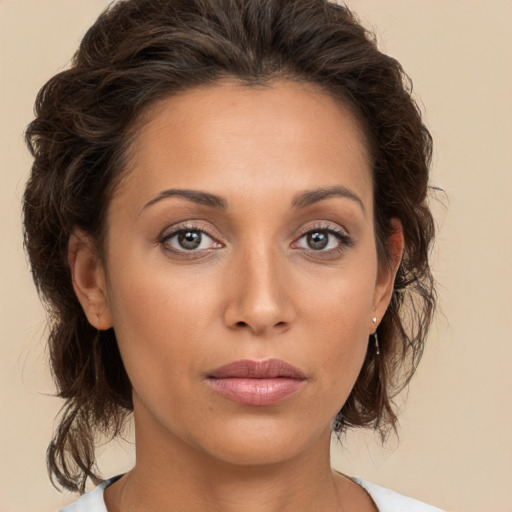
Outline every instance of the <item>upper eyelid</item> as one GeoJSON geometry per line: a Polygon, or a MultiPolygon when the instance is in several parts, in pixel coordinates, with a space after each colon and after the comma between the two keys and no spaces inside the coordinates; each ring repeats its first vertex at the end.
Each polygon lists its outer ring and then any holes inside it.
{"type": "Polygon", "coordinates": [[[301,229],[300,233],[308,233],[312,231],[330,231],[334,232],[341,231],[345,232],[347,230],[330,225],[314,225],[309,227],[301,229]]]}
{"type": "Polygon", "coordinates": [[[304,227],[299,230],[302,236],[316,230],[321,231],[329,231],[335,233],[341,233],[347,235],[345,236],[350,236],[349,231],[344,227],[336,223],[328,221],[320,221],[314,224],[304,227]]]}
{"type": "Polygon", "coordinates": [[[212,231],[203,226],[201,226],[201,222],[197,221],[185,221],[183,222],[177,223],[167,227],[163,230],[161,232],[158,237],[159,240],[164,240],[176,235],[180,232],[188,230],[191,231],[197,231],[202,233],[208,236],[213,239],[216,239],[216,235],[210,232],[212,231]]]}

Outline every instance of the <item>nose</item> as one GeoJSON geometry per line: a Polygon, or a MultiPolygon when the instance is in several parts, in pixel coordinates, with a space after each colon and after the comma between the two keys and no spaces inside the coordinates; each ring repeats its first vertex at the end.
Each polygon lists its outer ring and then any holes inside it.
{"type": "Polygon", "coordinates": [[[286,331],[292,323],[295,316],[294,309],[291,299],[290,281],[288,277],[285,258],[278,255],[270,248],[266,250],[250,251],[238,255],[235,262],[230,266],[230,272],[228,300],[225,308],[224,317],[225,324],[232,329],[247,331],[255,335],[269,335],[273,333],[286,331]]]}

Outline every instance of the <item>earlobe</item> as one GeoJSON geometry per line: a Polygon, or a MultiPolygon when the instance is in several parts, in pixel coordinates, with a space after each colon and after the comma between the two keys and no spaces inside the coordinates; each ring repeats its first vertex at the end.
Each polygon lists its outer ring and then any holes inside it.
{"type": "Polygon", "coordinates": [[[91,325],[100,330],[104,330],[112,327],[111,317],[108,299],[104,267],[97,253],[92,237],[81,230],[75,229],[69,238],[68,247],[68,259],[74,291],[91,325]]]}
{"type": "Polygon", "coordinates": [[[389,256],[389,262],[379,265],[378,275],[375,292],[374,313],[380,320],[384,315],[386,310],[391,300],[394,287],[395,277],[401,262],[403,252],[404,242],[403,231],[401,222],[397,219],[392,219],[391,223],[393,231],[387,241],[387,248],[389,256]]]}

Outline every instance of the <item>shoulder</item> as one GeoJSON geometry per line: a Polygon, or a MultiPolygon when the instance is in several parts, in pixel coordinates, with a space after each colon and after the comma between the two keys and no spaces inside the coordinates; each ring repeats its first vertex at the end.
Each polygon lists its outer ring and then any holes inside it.
{"type": "Polygon", "coordinates": [[[378,508],[379,512],[444,512],[440,509],[435,507],[402,495],[391,490],[363,480],[358,478],[352,478],[353,481],[357,483],[366,490],[373,500],[378,508]]]}
{"type": "Polygon", "coordinates": [[[78,500],[62,509],[58,512],[108,512],[105,505],[104,498],[104,491],[106,487],[115,481],[115,478],[102,482],[90,492],[82,495],[78,500]]]}

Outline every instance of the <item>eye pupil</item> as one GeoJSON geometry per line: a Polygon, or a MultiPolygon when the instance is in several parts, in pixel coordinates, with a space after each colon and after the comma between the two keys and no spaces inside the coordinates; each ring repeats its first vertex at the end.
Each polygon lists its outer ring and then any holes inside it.
{"type": "Polygon", "coordinates": [[[307,242],[309,246],[313,249],[318,250],[325,248],[328,244],[328,234],[324,232],[312,232],[307,235],[307,242]]]}
{"type": "Polygon", "coordinates": [[[201,243],[201,235],[199,232],[191,231],[183,231],[178,234],[178,242],[181,247],[187,250],[191,250],[197,248],[201,243]]]}

